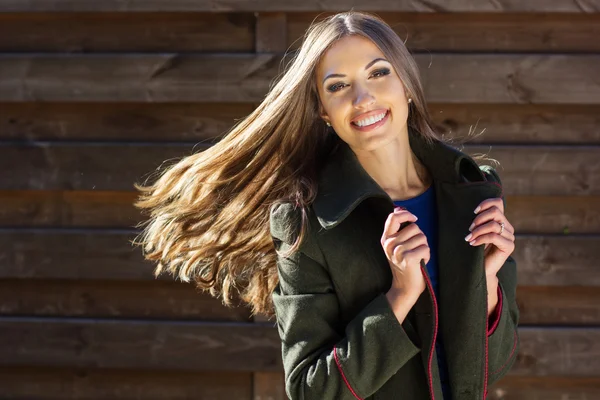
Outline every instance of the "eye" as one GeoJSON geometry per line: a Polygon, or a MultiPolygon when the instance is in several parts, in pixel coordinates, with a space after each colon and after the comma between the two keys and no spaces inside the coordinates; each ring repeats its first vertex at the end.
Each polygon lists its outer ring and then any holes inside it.
{"type": "Polygon", "coordinates": [[[391,71],[387,68],[383,68],[383,69],[376,70],[372,75],[378,77],[388,75],[390,72],[391,71]]]}
{"type": "Polygon", "coordinates": [[[342,87],[339,86],[341,85],[345,85],[342,83],[337,83],[328,87],[328,91],[331,92],[335,92],[342,87]]]}

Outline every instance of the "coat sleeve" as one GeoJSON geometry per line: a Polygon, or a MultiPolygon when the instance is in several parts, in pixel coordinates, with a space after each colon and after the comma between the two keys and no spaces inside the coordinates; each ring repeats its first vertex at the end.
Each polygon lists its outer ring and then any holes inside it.
{"type": "MultiPolygon", "coordinates": [[[[517,265],[512,256],[509,256],[500,270],[497,275],[499,281],[498,290],[498,304],[493,318],[491,318],[488,334],[488,386],[490,386],[502,378],[510,369],[514,363],[519,349],[520,342],[518,330],[519,316],[519,311],[516,300],[517,276],[517,265]]],[[[497,172],[491,167],[488,172],[488,178],[501,185],[501,182],[497,172]]],[[[504,196],[502,196],[504,204],[506,211],[506,202],[504,196]]]]}
{"type": "Polygon", "coordinates": [[[309,236],[308,243],[287,257],[283,257],[279,252],[287,251],[292,243],[285,231],[290,219],[290,214],[294,212],[291,205],[283,204],[271,208],[271,233],[275,247],[278,251],[277,265],[279,276],[279,283],[272,296],[276,314],[278,331],[281,339],[286,391],[291,400],[327,399],[346,400],[367,398],[374,393],[410,359],[421,350],[411,340],[405,329],[413,329],[407,320],[401,325],[396,318],[384,294],[376,295],[345,327],[341,321],[339,296],[322,257],[319,257],[309,236]]]}

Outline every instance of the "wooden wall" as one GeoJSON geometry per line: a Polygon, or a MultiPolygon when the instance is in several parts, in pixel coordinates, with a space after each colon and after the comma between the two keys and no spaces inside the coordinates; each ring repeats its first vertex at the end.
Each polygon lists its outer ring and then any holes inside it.
{"type": "Polygon", "coordinates": [[[260,102],[278,71],[284,50],[297,47],[299,38],[314,18],[350,8],[378,12],[406,41],[420,65],[428,101],[439,128],[450,135],[486,131],[465,148],[471,153],[488,152],[499,161],[508,199],[507,215],[517,229],[518,298],[522,314],[520,355],[512,373],[490,390],[490,400],[579,400],[600,398],[600,63],[600,1],[537,0],[371,1],[258,0],[254,1],[120,0],[0,0],[0,399],[283,399],[279,339],[271,322],[251,320],[246,309],[225,309],[216,301],[166,277],[155,281],[150,266],[128,242],[140,217],[133,207],[133,181],[139,181],[162,163],[208,145],[260,102]]]}

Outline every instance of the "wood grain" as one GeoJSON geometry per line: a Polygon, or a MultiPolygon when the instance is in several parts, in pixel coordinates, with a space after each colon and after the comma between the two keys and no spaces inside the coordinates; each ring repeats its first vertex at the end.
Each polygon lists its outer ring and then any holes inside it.
{"type": "Polygon", "coordinates": [[[570,326],[579,325],[600,325],[600,290],[596,287],[577,286],[565,287],[523,286],[517,286],[517,301],[520,313],[520,323],[526,325],[549,325],[553,326],[564,325],[570,326]]]}
{"type": "Polygon", "coordinates": [[[255,51],[254,34],[255,17],[250,13],[151,13],[117,13],[113,12],[101,13],[0,13],[0,52],[57,52],[80,53],[105,52],[250,52],[255,51]]]}
{"type": "MultiPolygon", "coordinates": [[[[135,281],[154,280],[153,265],[143,259],[140,250],[132,246],[129,241],[134,239],[135,234],[123,232],[83,230],[1,230],[0,235],[0,253],[5,255],[0,261],[0,279],[26,278],[40,279],[121,280],[131,280],[135,281]]],[[[525,286],[585,286],[596,287],[600,286],[600,277],[597,273],[597,261],[600,257],[597,235],[540,236],[528,235],[517,235],[514,257],[518,264],[519,284],[525,286]]],[[[161,279],[172,280],[171,275],[160,275],[161,279]]]]}
{"type": "Polygon", "coordinates": [[[489,390],[488,400],[588,400],[600,398],[600,377],[594,376],[583,378],[555,376],[534,377],[530,376],[512,376],[508,375],[491,387],[489,390]]]}
{"type": "MultiPolygon", "coordinates": [[[[215,141],[238,121],[253,111],[252,104],[242,103],[80,103],[6,103],[0,103],[0,139],[30,142],[39,140],[64,141],[142,141],[147,142],[164,141],[215,141]]],[[[436,127],[441,135],[474,143],[539,144],[600,144],[600,106],[592,105],[485,104],[473,103],[466,104],[430,103],[429,109],[436,127]]]]}
{"type": "Polygon", "coordinates": [[[89,368],[115,368],[157,370],[252,371],[281,371],[280,341],[276,330],[272,326],[253,323],[223,323],[167,321],[68,319],[0,317],[0,366],[47,366],[89,368]]]}
{"type": "MultiPolygon", "coordinates": [[[[311,11],[348,11],[348,1],[336,0],[324,2],[317,0],[257,0],[250,2],[246,0],[216,0],[208,2],[192,2],[185,0],[109,0],[101,2],[90,0],[31,0],[24,2],[17,0],[0,0],[0,11],[23,12],[57,11],[66,12],[78,11],[115,12],[181,11],[196,12],[283,11],[288,12],[311,11]]],[[[381,0],[357,0],[352,3],[353,8],[359,10],[384,11],[450,12],[553,12],[576,13],[591,13],[600,11],[600,4],[599,0],[575,1],[551,0],[540,0],[523,2],[519,0],[496,0],[492,1],[462,0],[443,1],[399,0],[392,2],[381,0]]]]}
{"type": "MultiPolygon", "coordinates": [[[[0,101],[20,102],[25,101],[66,101],[70,102],[111,101],[136,102],[260,102],[282,71],[281,56],[270,53],[257,54],[96,54],[90,55],[68,54],[0,54],[0,101]]],[[[429,102],[467,103],[550,104],[600,104],[600,83],[593,79],[600,68],[600,55],[530,54],[455,54],[437,53],[414,55],[420,71],[426,96],[429,102]]]]}
{"type": "Polygon", "coordinates": [[[247,372],[161,371],[152,371],[113,369],[37,367],[0,367],[0,387],[2,387],[2,398],[18,400],[46,400],[67,399],[104,400],[108,399],[121,400],[143,399],[148,400],[196,400],[200,399],[221,400],[250,400],[252,395],[252,374],[247,372]]]}
{"type": "MultiPolygon", "coordinates": [[[[381,12],[376,14],[390,25],[405,43],[411,52],[532,52],[577,53],[598,52],[600,45],[595,39],[600,34],[600,19],[598,14],[568,14],[564,13],[556,14],[495,13],[415,13],[381,12]]],[[[320,20],[334,14],[333,12],[319,13],[288,13],[288,47],[295,49],[299,47],[304,33],[314,20],[320,20]]]]}
{"type": "Polygon", "coordinates": [[[250,322],[250,310],[244,306],[226,307],[220,301],[197,289],[190,283],[162,281],[142,281],[136,282],[122,281],[43,280],[31,279],[0,279],[0,314],[16,316],[63,317],[116,318],[171,319],[197,321],[227,321],[250,322]]]}
{"type": "MultiPolygon", "coordinates": [[[[129,144],[109,143],[79,144],[75,143],[65,144],[38,142],[31,144],[0,144],[0,190],[65,190],[132,191],[134,183],[152,182],[160,172],[180,159],[211,146],[204,142],[194,147],[188,144],[129,144]]],[[[600,196],[600,160],[598,156],[598,146],[521,146],[499,145],[487,146],[469,145],[459,148],[472,155],[483,154],[501,163],[497,168],[505,188],[505,195],[534,196],[600,196]]],[[[480,163],[495,165],[492,160],[480,163]]]]}

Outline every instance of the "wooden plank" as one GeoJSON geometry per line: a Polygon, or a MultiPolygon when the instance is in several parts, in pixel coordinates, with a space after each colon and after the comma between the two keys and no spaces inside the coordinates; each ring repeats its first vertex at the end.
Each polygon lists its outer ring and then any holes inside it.
{"type": "MultiPolygon", "coordinates": [[[[253,373],[253,400],[287,400],[287,396],[285,390],[285,378],[283,372],[261,372],[263,371],[253,373]]],[[[270,319],[263,315],[254,315],[254,322],[270,323],[268,322],[275,323],[275,318],[270,319]]]]}
{"type": "MultiPolygon", "coordinates": [[[[259,324],[156,322],[133,321],[32,318],[18,318],[2,317],[0,321],[0,366],[47,366],[87,368],[125,368],[150,370],[156,368],[167,370],[262,371],[281,371],[280,340],[276,329],[272,326],[259,324]]],[[[600,358],[598,354],[600,343],[600,328],[520,328],[521,348],[510,374],[520,376],[541,376],[556,375],[578,377],[589,376],[600,369],[600,358]]]]}
{"type": "MultiPolygon", "coordinates": [[[[281,70],[281,56],[270,53],[258,54],[98,54],[90,55],[68,54],[4,54],[0,56],[0,101],[66,101],[73,102],[108,101],[180,102],[193,101],[216,102],[261,102],[281,70]]],[[[426,98],[431,102],[464,103],[521,103],[600,104],[600,83],[593,79],[600,67],[600,55],[486,54],[428,54],[415,55],[423,81],[426,98]]]]}
{"type": "MultiPolygon", "coordinates": [[[[348,11],[348,1],[335,0],[325,2],[318,0],[257,0],[250,2],[246,0],[220,0],[192,2],[185,0],[108,0],[101,2],[90,0],[29,0],[25,2],[17,0],[0,0],[0,12],[71,12],[76,11],[131,12],[166,11],[211,12],[252,12],[277,11],[288,12],[311,11],[348,11]]],[[[575,1],[553,0],[534,0],[525,2],[518,0],[496,0],[492,1],[462,0],[441,1],[399,0],[392,2],[380,0],[356,0],[352,2],[352,7],[357,10],[383,11],[440,12],[554,12],[577,13],[591,13],[600,11],[600,4],[598,0],[575,1]]]]}
{"type": "Polygon", "coordinates": [[[0,103],[0,139],[28,141],[46,140],[59,141],[63,140],[70,141],[88,140],[95,141],[200,141],[213,142],[226,132],[240,119],[252,112],[252,104],[206,103],[0,103]]]}
{"type": "MultiPolygon", "coordinates": [[[[435,52],[501,52],[541,52],[574,53],[596,52],[600,51],[600,43],[593,39],[600,35],[600,16],[596,14],[546,14],[482,13],[414,13],[382,12],[377,14],[401,37],[412,52],[430,51],[435,52]]],[[[292,13],[288,15],[288,46],[294,49],[299,48],[304,33],[314,20],[320,20],[335,14],[331,12],[319,13],[292,13]]]]}
{"type": "Polygon", "coordinates": [[[255,17],[250,13],[197,14],[186,13],[108,13],[0,13],[0,52],[175,52],[250,52],[254,51],[254,31],[255,17]]]}
{"type": "Polygon", "coordinates": [[[258,13],[256,16],[256,47],[255,45],[256,52],[285,52],[287,48],[287,14],[283,13],[258,13]]]}
{"type": "Polygon", "coordinates": [[[596,328],[529,328],[519,327],[520,347],[516,362],[510,372],[511,375],[522,376],[548,376],[557,375],[567,377],[582,377],[595,376],[600,369],[600,329],[596,328]]]}
{"type": "Polygon", "coordinates": [[[47,366],[89,368],[117,368],[151,370],[166,370],[245,371],[281,371],[280,340],[276,330],[272,326],[253,323],[223,323],[164,321],[69,319],[0,317],[0,366],[47,366]]]}
{"type": "MultiPolygon", "coordinates": [[[[46,227],[53,228],[133,228],[145,218],[133,205],[137,196],[136,192],[116,191],[39,191],[35,190],[17,191],[0,191],[0,226],[36,228],[46,227]]],[[[561,234],[600,233],[600,196],[507,196],[507,207],[506,214],[518,233],[541,234],[557,233],[561,234]]]]}
{"type": "Polygon", "coordinates": [[[600,276],[597,272],[599,255],[598,236],[579,236],[575,235],[553,236],[517,235],[514,257],[518,264],[519,275],[518,279],[519,285],[528,286],[600,286],[600,276]]]}
{"type": "Polygon", "coordinates": [[[532,377],[528,376],[514,376],[507,375],[493,386],[489,388],[489,393],[488,400],[588,400],[600,398],[600,377],[596,376],[585,377],[581,378],[556,376],[532,377]]]}
{"type": "MultiPolygon", "coordinates": [[[[213,141],[230,129],[239,120],[253,111],[252,104],[210,103],[6,103],[0,103],[0,140],[34,141],[38,140],[67,141],[89,140],[98,141],[213,141]]],[[[593,105],[483,104],[476,103],[466,104],[430,103],[429,107],[434,123],[440,134],[453,138],[463,137],[471,143],[544,144],[600,144],[600,106],[593,105]]]]}
{"type": "MultiPolygon", "coordinates": [[[[57,230],[0,230],[0,254],[4,255],[0,260],[0,279],[26,278],[39,279],[123,280],[154,280],[153,265],[142,258],[141,251],[129,244],[136,234],[115,231],[57,230]]],[[[541,236],[517,235],[514,257],[518,264],[519,284],[525,286],[600,286],[600,276],[597,272],[600,249],[598,236],[591,235],[541,236]]],[[[160,275],[160,279],[173,280],[169,275],[160,275]]]]}
{"type": "Polygon", "coordinates": [[[600,290],[596,287],[575,286],[567,287],[519,286],[517,290],[517,300],[520,312],[520,324],[529,325],[550,325],[554,326],[561,325],[600,325],[600,290]]]}
{"type": "MultiPolygon", "coordinates": [[[[157,167],[165,168],[191,153],[201,151],[211,145],[202,143],[194,147],[188,144],[121,144],[117,143],[67,144],[37,142],[30,144],[0,144],[0,190],[75,190],[132,191],[134,182],[150,182],[158,176],[157,167]]],[[[598,156],[598,146],[516,146],[502,145],[486,146],[468,145],[460,148],[471,155],[482,154],[500,162],[499,170],[505,189],[505,195],[534,196],[600,196],[600,160],[598,156]]]]}
{"type": "MultiPolygon", "coordinates": [[[[0,279],[0,315],[10,316],[121,318],[168,319],[214,321],[229,321],[250,322],[250,311],[246,306],[226,307],[206,293],[202,293],[191,284],[161,281],[157,282],[54,280],[20,279],[0,279]]],[[[600,325],[600,292],[597,287],[573,286],[560,287],[528,286],[518,286],[517,298],[521,314],[520,323],[526,325],[600,325]]],[[[269,388],[273,391],[277,391],[277,378],[266,376],[257,380],[265,389],[256,392],[263,393],[269,388]]],[[[255,320],[268,323],[274,323],[274,320],[255,320]]]]}
{"type": "Polygon", "coordinates": [[[47,368],[5,367],[0,369],[0,387],[2,387],[2,398],[17,400],[46,400],[67,399],[104,400],[108,399],[121,400],[143,399],[148,400],[196,400],[200,399],[221,400],[250,400],[252,395],[251,373],[246,372],[154,371],[91,369],[47,368]]]}
{"type": "Polygon", "coordinates": [[[133,282],[62,280],[0,279],[0,314],[16,316],[123,318],[167,319],[217,321],[233,321],[246,322],[250,321],[250,310],[245,307],[227,307],[207,293],[203,293],[191,283],[157,281],[133,282]]]}

